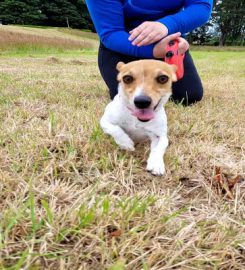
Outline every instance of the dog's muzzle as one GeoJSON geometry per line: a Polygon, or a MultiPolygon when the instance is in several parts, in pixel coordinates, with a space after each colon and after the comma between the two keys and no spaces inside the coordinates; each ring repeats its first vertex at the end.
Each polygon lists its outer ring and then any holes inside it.
{"type": "Polygon", "coordinates": [[[144,109],[149,108],[152,102],[152,101],[151,97],[142,95],[135,97],[134,102],[135,106],[140,109],[144,109]]]}
{"type": "Polygon", "coordinates": [[[157,108],[161,100],[161,98],[155,107],[151,109],[152,101],[151,97],[141,95],[143,96],[138,96],[134,98],[135,109],[130,109],[133,115],[136,116],[139,121],[143,122],[147,122],[151,120],[155,117],[155,111],[157,108]]]}

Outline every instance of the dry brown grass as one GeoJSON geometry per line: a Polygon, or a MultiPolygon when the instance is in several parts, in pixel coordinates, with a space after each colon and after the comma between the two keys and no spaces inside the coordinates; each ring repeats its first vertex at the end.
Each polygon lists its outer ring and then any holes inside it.
{"type": "Polygon", "coordinates": [[[59,27],[59,31],[62,33],[68,34],[74,36],[74,35],[79,37],[86,38],[91,39],[89,40],[94,40],[99,41],[99,38],[97,34],[95,33],[90,32],[86,31],[82,31],[77,29],[60,28],[59,27]]]}
{"type": "Polygon", "coordinates": [[[69,37],[64,37],[58,36],[51,32],[50,35],[43,35],[43,29],[36,29],[40,30],[33,33],[28,33],[28,31],[24,31],[25,29],[20,30],[15,28],[10,28],[5,26],[0,28],[0,50],[8,50],[17,49],[19,50],[24,48],[26,49],[35,48],[39,49],[40,48],[47,48],[70,49],[68,50],[77,49],[90,49],[93,45],[86,39],[76,39],[69,37]]]}
{"type": "Polygon", "coordinates": [[[0,195],[0,269],[112,269],[116,270],[127,269],[221,269],[245,269],[245,182],[241,181],[234,188],[234,199],[230,199],[215,183],[215,167],[219,165],[230,178],[237,175],[245,176],[244,57],[243,53],[215,53],[195,52],[194,56],[204,82],[205,90],[205,99],[194,106],[186,108],[168,102],[166,110],[168,115],[170,144],[165,159],[167,172],[164,177],[155,177],[145,172],[144,168],[149,149],[148,145],[139,145],[134,153],[121,152],[110,138],[104,135],[99,127],[98,122],[109,99],[104,85],[99,74],[94,56],[82,56],[78,58],[2,58],[0,62],[0,195]]]}

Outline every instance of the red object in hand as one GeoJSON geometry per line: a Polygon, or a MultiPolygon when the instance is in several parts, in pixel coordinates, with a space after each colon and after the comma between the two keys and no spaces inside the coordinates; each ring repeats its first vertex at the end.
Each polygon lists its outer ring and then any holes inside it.
{"type": "Polygon", "coordinates": [[[178,51],[178,44],[179,44],[178,40],[173,40],[169,42],[166,49],[165,62],[169,64],[173,64],[177,66],[177,72],[176,70],[177,80],[178,80],[182,78],[184,74],[184,70],[183,61],[185,54],[180,54],[178,51]]]}

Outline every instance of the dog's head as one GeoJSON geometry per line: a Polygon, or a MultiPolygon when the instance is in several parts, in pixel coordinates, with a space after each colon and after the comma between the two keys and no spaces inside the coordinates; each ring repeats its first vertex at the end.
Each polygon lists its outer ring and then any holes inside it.
{"type": "Polygon", "coordinates": [[[172,92],[172,82],[177,80],[176,75],[176,66],[167,64],[165,62],[157,60],[141,60],[137,61],[134,61],[127,64],[120,62],[117,65],[119,86],[119,93],[123,95],[128,104],[128,107],[137,118],[142,121],[148,121],[154,118],[155,112],[159,106],[162,106],[168,99],[172,92]]]}

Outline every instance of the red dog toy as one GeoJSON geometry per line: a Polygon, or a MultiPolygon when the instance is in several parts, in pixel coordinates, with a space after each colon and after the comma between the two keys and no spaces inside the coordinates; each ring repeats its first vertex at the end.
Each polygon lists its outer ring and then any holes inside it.
{"type": "Polygon", "coordinates": [[[177,66],[177,70],[176,72],[177,78],[178,80],[182,78],[184,74],[184,70],[183,61],[185,54],[180,54],[178,51],[178,47],[179,41],[177,40],[173,40],[168,43],[166,50],[165,62],[169,64],[173,64],[177,66]]]}

